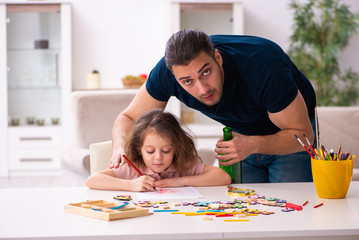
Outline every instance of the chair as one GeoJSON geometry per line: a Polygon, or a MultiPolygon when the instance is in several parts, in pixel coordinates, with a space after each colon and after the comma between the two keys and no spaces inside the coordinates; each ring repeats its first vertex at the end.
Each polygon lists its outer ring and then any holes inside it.
{"type": "Polygon", "coordinates": [[[112,141],[105,141],[107,142],[94,143],[89,146],[90,154],[90,174],[106,169],[108,165],[112,155],[112,141]]]}
{"type": "Polygon", "coordinates": [[[71,93],[71,136],[66,147],[62,153],[61,162],[62,160],[62,167],[84,177],[88,177],[90,172],[90,167],[89,144],[97,142],[102,142],[111,139],[111,131],[116,118],[120,112],[126,108],[135,96],[137,90],[92,90],[90,91],[76,91],[71,93]]]}

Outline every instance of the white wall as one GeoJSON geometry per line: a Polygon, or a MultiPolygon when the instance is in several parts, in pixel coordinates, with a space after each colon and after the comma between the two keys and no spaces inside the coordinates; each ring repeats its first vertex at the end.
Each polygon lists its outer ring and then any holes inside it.
{"type": "Polygon", "coordinates": [[[72,0],[73,32],[73,89],[80,89],[86,87],[86,74],[95,69],[99,70],[102,78],[102,88],[116,88],[122,86],[121,78],[128,74],[135,74],[148,73],[164,53],[164,48],[166,41],[170,35],[170,15],[169,17],[170,2],[163,0],[79,0],[72,0]]]}
{"type": "MultiPolygon", "coordinates": [[[[128,74],[149,73],[152,68],[163,55],[166,42],[171,34],[171,17],[170,10],[171,0],[70,0],[72,5],[73,27],[73,89],[82,89],[86,87],[86,74],[95,69],[99,70],[102,78],[102,88],[115,88],[122,87],[121,78],[128,74]]],[[[285,50],[289,48],[289,38],[293,21],[292,12],[289,8],[290,0],[242,0],[244,8],[244,34],[266,37],[276,42],[285,50]]],[[[359,73],[359,36],[357,35],[350,42],[349,47],[339,56],[343,67],[351,67],[359,73]]],[[[359,13],[359,0],[343,0],[347,5],[351,6],[351,11],[359,13]]]]}

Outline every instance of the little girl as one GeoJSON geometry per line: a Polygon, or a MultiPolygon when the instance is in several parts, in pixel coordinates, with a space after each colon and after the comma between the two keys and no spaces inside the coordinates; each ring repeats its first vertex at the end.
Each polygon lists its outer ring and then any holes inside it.
{"type": "Polygon", "coordinates": [[[208,186],[213,185],[225,185],[230,184],[231,180],[229,175],[224,171],[217,167],[203,164],[196,150],[194,142],[190,135],[183,129],[175,116],[160,109],[155,109],[148,112],[138,119],[127,141],[125,148],[127,158],[134,164],[143,175],[142,176],[129,164],[124,159],[118,169],[109,169],[103,170],[92,175],[88,178],[86,184],[89,188],[96,189],[131,191],[150,191],[158,187],[208,186]]]}

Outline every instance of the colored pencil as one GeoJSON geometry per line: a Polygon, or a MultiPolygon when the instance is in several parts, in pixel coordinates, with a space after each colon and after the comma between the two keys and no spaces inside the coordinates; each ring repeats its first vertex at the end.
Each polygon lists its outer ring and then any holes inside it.
{"type": "Polygon", "coordinates": [[[338,160],[342,160],[340,159],[341,157],[341,143],[339,144],[338,155],[338,160]]]}
{"type": "Polygon", "coordinates": [[[138,172],[142,177],[143,175],[133,164],[124,154],[122,155],[125,160],[138,172]]]}
{"type": "MultiPolygon", "coordinates": [[[[143,175],[133,164],[124,154],[122,155],[125,160],[138,172],[142,177],[143,175]]],[[[152,188],[156,191],[158,190],[154,187],[152,188]]]]}
{"type": "Polygon", "coordinates": [[[345,159],[343,160],[348,160],[349,154],[350,156],[350,151],[347,151],[345,155],[345,159]]]}
{"type": "Polygon", "coordinates": [[[330,160],[328,159],[327,158],[327,157],[325,153],[326,152],[324,147],[325,146],[321,145],[321,151],[323,156],[323,160],[330,160]]]}
{"type": "Polygon", "coordinates": [[[330,149],[330,154],[329,152],[330,160],[334,161],[335,160],[334,155],[335,157],[334,150],[335,149],[330,149]]]}

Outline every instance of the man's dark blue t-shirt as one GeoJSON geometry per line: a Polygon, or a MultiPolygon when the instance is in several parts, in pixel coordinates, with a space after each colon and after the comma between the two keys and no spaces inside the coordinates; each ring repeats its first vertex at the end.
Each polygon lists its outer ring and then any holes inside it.
{"type": "Polygon", "coordinates": [[[167,68],[163,57],[151,72],[146,84],[146,88],[151,96],[160,101],[166,101],[172,96],[176,97],[187,106],[200,111],[204,114],[226,126],[230,126],[235,131],[245,135],[264,135],[273,134],[281,130],[271,122],[267,112],[275,113],[284,109],[294,100],[299,89],[306,103],[310,119],[314,118],[314,110],[316,103],[315,93],[312,86],[309,81],[296,67],[280,47],[272,41],[263,38],[250,36],[218,35],[210,36],[215,48],[219,50],[223,60],[224,79],[223,94],[219,102],[213,106],[207,106],[196,99],[182,88],[171,73],[167,68]]]}

